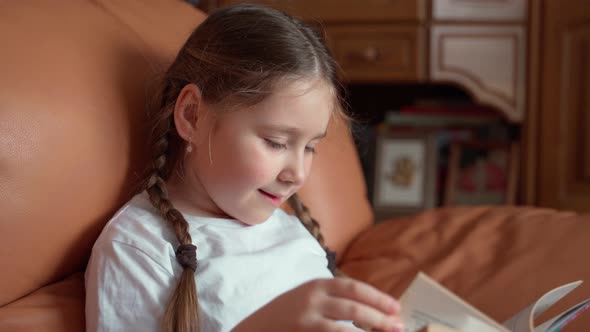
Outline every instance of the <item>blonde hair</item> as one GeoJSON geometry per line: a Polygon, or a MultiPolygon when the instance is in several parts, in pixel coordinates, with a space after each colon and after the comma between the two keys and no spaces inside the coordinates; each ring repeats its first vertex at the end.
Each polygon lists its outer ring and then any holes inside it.
{"type": "MultiPolygon", "coordinates": [[[[173,229],[179,243],[179,251],[192,243],[186,220],[169,200],[165,182],[179,166],[186,144],[176,130],[172,116],[176,99],[184,86],[193,82],[200,88],[203,100],[212,105],[253,105],[263,100],[271,93],[274,85],[287,78],[321,78],[334,89],[337,102],[336,112],[342,113],[342,87],[337,78],[336,65],[324,42],[323,37],[300,21],[282,12],[269,8],[252,5],[237,5],[214,12],[193,32],[164,76],[155,111],[150,117],[153,123],[151,137],[152,161],[143,189],[147,190],[151,202],[163,218],[173,229]]],[[[164,331],[199,331],[198,302],[194,271],[186,262],[180,262],[184,269],[178,285],[170,299],[164,315],[162,327],[164,331]]],[[[335,255],[326,246],[318,222],[311,218],[309,211],[297,196],[293,195],[288,201],[302,223],[326,251],[331,270],[335,268],[335,255]]]]}

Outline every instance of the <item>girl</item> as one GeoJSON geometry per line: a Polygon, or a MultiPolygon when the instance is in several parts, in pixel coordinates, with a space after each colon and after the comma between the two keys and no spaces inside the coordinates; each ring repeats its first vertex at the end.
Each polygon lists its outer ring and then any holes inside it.
{"type": "Polygon", "coordinates": [[[143,191],[126,204],[108,223],[94,246],[86,274],[86,317],[88,331],[252,331],[355,331],[353,325],[337,321],[348,320],[383,331],[399,331],[398,305],[395,300],[365,284],[345,278],[331,278],[320,228],[295,195],[308,176],[316,145],[325,136],[330,117],[342,115],[334,62],[318,35],[298,21],[279,11],[250,5],[241,5],[213,13],[190,36],[166,74],[152,132],[153,165],[149,170],[143,191]],[[299,218],[288,215],[278,207],[289,199],[299,218]]]}

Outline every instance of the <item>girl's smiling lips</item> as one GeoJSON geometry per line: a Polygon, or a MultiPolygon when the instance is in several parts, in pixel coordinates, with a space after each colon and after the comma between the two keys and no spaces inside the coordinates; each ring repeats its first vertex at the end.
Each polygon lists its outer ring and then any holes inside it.
{"type": "Polygon", "coordinates": [[[265,191],[261,189],[259,189],[259,192],[265,197],[270,200],[273,205],[277,206],[277,207],[281,205],[282,200],[280,196],[276,196],[265,191]]]}

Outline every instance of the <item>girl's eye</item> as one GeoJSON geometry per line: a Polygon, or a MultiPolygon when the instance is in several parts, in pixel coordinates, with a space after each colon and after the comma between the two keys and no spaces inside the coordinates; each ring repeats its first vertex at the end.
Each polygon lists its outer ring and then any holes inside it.
{"type": "Polygon", "coordinates": [[[306,152],[308,152],[314,154],[316,153],[316,151],[315,147],[307,146],[305,148],[306,152]]]}
{"type": "Polygon", "coordinates": [[[287,148],[286,144],[283,144],[275,142],[271,140],[264,138],[266,139],[264,139],[268,146],[274,149],[278,149],[277,150],[281,149],[285,149],[287,148]]]}

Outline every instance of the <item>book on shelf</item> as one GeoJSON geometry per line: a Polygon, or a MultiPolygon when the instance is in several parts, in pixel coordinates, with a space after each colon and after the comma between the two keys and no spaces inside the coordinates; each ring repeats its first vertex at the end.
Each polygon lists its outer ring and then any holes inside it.
{"type": "Polygon", "coordinates": [[[581,284],[583,281],[577,281],[560,286],[548,291],[533,303],[504,323],[500,324],[484,314],[420,271],[415,278],[399,299],[402,308],[400,314],[405,327],[403,332],[553,332],[558,331],[584,311],[590,308],[590,299],[586,299],[539,325],[534,327],[534,319],[581,284]]]}

